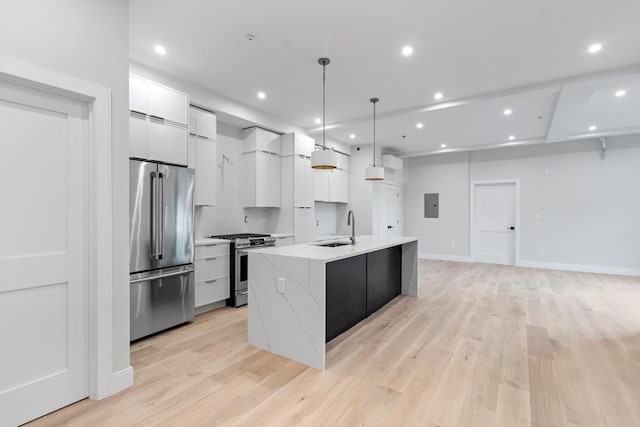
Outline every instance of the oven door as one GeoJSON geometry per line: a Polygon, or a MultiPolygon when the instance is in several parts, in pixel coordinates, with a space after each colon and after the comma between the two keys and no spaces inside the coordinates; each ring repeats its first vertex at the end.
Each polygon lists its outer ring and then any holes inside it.
{"type": "Polygon", "coordinates": [[[248,294],[248,253],[253,249],[262,249],[269,246],[261,246],[259,247],[242,249],[236,250],[235,275],[235,302],[234,306],[237,307],[247,304],[248,294]]]}

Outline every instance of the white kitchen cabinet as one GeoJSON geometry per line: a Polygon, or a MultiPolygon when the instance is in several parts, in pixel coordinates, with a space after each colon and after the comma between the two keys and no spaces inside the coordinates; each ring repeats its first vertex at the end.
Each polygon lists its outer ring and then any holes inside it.
{"type": "Polygon", "coordinates": [[[187,118],[188,96],[182,93],[134,75],[130,75],[129,82],[129,107],[130,111],[129,130],[130,157],[148,160],[154,160],[179,165],[188,165],[188,141],[187,118]]]}
{"type": "Polygon", "coordinates": [[[188,155],[188,166],[195,169],[195,193],[194,202],[196,206],[212,206],[216,204],[217,182],[217,145],[216,141],[217,121],[215,114],[209,112],[192,106],[189,110],[189,130],[188,155]]]}
{"type": "Polygon", "coordinates": [[[281,155],[282,151],[282,139],[281,135],[261,128],[253,127],[251,128],[245,129],[243,138],[244,140],[244,152],[261,151],[281,155]]]}
{"type": "Polygon", "coordinates": [[[145,115],[134,112],[130,112],[129,117],[129,157],[144,159],[149,158],[148,133],[148,125],[147,118],[145,115]]]}
{"type": "Polygon", "coordinates": [[[148,118],[148,133],[149,159],[179,165],[187,165],[187,155],[188,131],[186,127],[176,125],[160,120],[153,118],[148,118]]]}
{"type": "Polygon", "coordinates": [[[188,97],[186,94],[156,83],[148,81],[148,110],[147,114],[151,116],[156,117],[179,124],[188,125],[188,97]]]}
{"type": "Polygon", "coordinates": [[[339,169],[333,169],[331,170],[319,170],[314,172],[314,199],[317,201],[339,203],[348,203],[349,199],[349,172],[339,169]]]}
{"type": "Polygon", "coordinates": [[[147,114],[148,110],[148,81],[137,76],[131,75],[129,81],[129,110],[144,114],[147,114]]]}
{"type": "Polygon", "coordinates": [[[314,209],[310,208],[294,208],[293,222],[294,228],[294,236],[295,244],[299,244],[312,242],[314,238],[314,209]]]}
{"type": "Polygon", "coordinates": [[[315,145],[315,140],[308,136],[297,133],[289,133],[282,136],[282,156],[299,155],[307,157],[311,157],[311,153],[314,151],[315,145]]]}
{"type": "Polygon", "coordinates": [[[281,207],[281,159],[279,155],[262,151],[255,151],[242,154],[243,170],[243,179],[244,207],[281,207]]]}
{"type": "Polygon", "coordinates": [[[311,159],[308,157],[302,157],[298,155],[293,156],[294,170],[294,174],[291,178],[293,181],[293,189],[294,193],[293,198],[293,207],[313,207],[314,199],[314,171],[311,167],[311,159]]]}
{"type": "Polygon", "coordinates": [[[316,201],[329,202],[329,178],[330,170],[317,170],[313,172],[314,176],[314,200],[316,201]]]}
{"type": "Polygon", "coordinates": [[[195,308],[226,300],[230,295],[230,264],[229,260],[230,252],[230,248],[228,243],[217,243],[208,245],[196,246],[195,251],[195,261],[194,265],[195,275],[195,308]]]}
{"type": "Polygon", "coordinates": [[[217,138],[217,119],[215,114],[197,107],[190,106],[189,111],[189,130],[190,134],[199,136],[204,138],[216,140],[217,138]]]}
{"type": "Polygon", "coordinates": [[[349,172],[349,156],[339,153],[337,153],[337,169],[338,169],[349,172]]]}
{"type": "Polygon", "coordinates": [[[348,194],[349,179],[349,175],[346,171],[339,169],[333,169],[329,175],[329,200],[333,202],[340,203],[348,203],[349,199],[348,194]]]}

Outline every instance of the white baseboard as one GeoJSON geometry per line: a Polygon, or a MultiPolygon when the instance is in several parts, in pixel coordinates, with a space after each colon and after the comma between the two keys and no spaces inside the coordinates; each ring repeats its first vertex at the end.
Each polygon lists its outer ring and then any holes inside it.
{"type": "Polygon", "coordinates": [[[519,267],[524,267],[545,269],[580,272],[606,274],[633,276],[640,276],[640,269],[619,267],[613,267],[589,265],[570,264],[549,262],[531,261],[524,261],[520,260],[519,267]]]}
{"type": "Polygon", "coordinates": [[[130,365],[129,367],[114,373],[111,376],[107,390],[107,394],[101,397],[101,399],[118,393],[134,385],[134,370],[130,365]]]}
{"type": "Polygon", "coordinates": [[[464,262],[471,262],[471,258],[468,256],[452,255],[442,254],[421,253],[417,254],[420,259],[439,260],[445,261],[464,262]]]}

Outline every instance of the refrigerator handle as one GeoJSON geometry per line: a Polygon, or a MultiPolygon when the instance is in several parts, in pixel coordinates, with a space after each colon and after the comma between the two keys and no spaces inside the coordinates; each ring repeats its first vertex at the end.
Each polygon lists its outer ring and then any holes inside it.
{"type": "Polygon", "coordinates": [[[164,217],[165,213],[164,192],[164,175],[160,171],[159,175],[160,191],[160,198],[159,209],[160,211],[159,216],[160,220],[158,225],[158,229],[160,236],[159,240],[159,244],[158,259],[163,259],[164,253],[165,240],[164,231],[165,224],[164,217]]]}
{"type": "Polygon", "coordinates": [[[151,187],[151,246],[151,258],[157,261],[158,257],[158,249],[157,210],[158,197],[157,186],[157,172],[153,171],[150,173],[151,187]]]}

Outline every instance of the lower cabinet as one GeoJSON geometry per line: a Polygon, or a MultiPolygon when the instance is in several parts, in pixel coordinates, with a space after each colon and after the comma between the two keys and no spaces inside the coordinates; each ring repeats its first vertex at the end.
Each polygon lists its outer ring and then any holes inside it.
{"type": "Polygon", "coordinates": [[[367,272],[367,254],[331,262],[326,265],[326,343],[367,317],[366,302],[367,290],[366,286],[367,272]]]}
{"type": "MultiPolygon", "coordinates": [[[[230,248],[228,243],[220,243],[218,244],[196,246],[195,251],[195,261],[194,265],[195,273],[195,305],[196,309],[210,304],[228,299],[230,295],[230,262],[229,260],[230,248]]],[[[205,309],[196,312],[206,311],[206,307],[205,309]]]]}
{"type": "Polygon", "coordinates": [[[402,245],[332,262],[326,264],[326,343],[352,327],[378,310],[401,293],[402,263],[402,245]]]}
{"type": "Polygon", "coordinates": [[[402,245],[390,248],[373,252],[367,254],[367,317],[372,314],[401,293],[402,245]]]}

